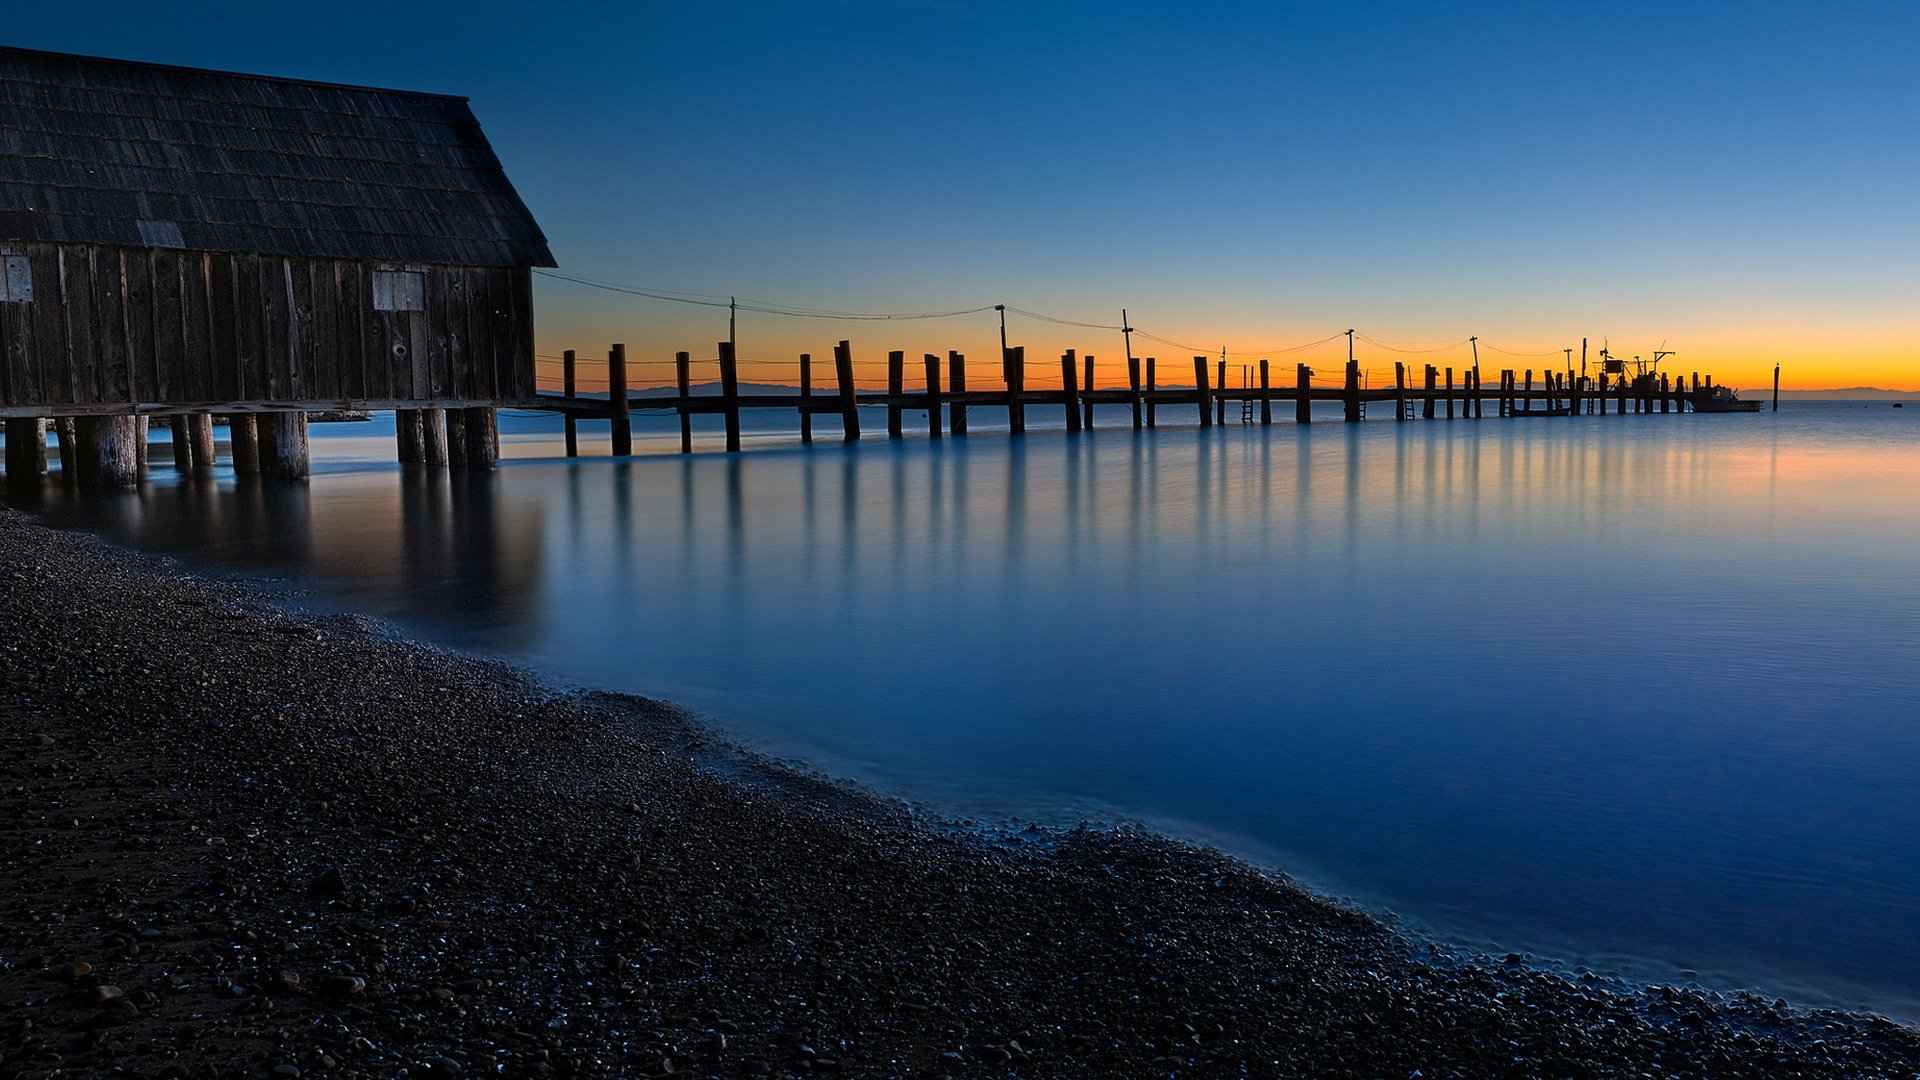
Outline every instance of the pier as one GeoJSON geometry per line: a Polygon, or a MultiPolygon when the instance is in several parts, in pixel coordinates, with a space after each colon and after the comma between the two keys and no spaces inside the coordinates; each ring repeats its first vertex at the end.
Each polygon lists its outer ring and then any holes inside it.
{"type": "MultiPolygon", "coordinates": [[[[851,341],[834,346],[832,381],[816,386],[812,354],[802,354],[791,364],[798,383],[790,392],[743,392],[734,343],[720,342],[716,359],[696,365],[687,351],[674,356],[674,394],[638,399],[648,410],[670,410],[679,416],[681,452],[693,452],[692,416],[723,416],[727,451],[739,451],[745,410],[792,410],[804,444],[815,440],[817,426],[837,424],[843,442],[863,438],[861,409],[884,409],[886,438],[907,436],[906,412],[924,413],[925,436],[966,436],[970,412],[979,408],[1004,410],[1008,432],[1022,434],[1029,414],[1053,412],[1071,433],[1094,427],[1097,405],[1125,406],[1133,429],[1153,429],[1168,421],[1207,427],[1229,423],[1271,425],[1277,405],[1291,405],[1294,423],[1311,423],[1313,402],[1341,403],[1343,421],[1357,424],[1385,411],[1394,421],[1485,418],[1490,403],[1496,418],[1538,418],[1690,412],[1694,395],[1713,387],[1712,377],[1654,372],[1581,375],[1575,370],[1500,369],[1489,387],[1478,364],[1460,369],[1395,362],[1391,385],[1370,386],[1358,360],[1350,359],[1332,383],[1304,363],[1277,382],[1271,361],[1235,365],[1207,356],[1192,356],[1191,383],[1161,385],[1157,357],[1129,357],[1108,369],[1070,349],[1059,355],[1055,386],[1030,387],[1027,379],[1034,366],[1020,345],[1003,350],[994,389],[973,389],[984,381],[961,352],[925,353],[911,367],[903,350],[887,352],[885,390],[859,387],[851,341]],[[1102,384],[1102,370],[1123,371],[1124,384],[1102,384]],[[719,393],[694,394],[696,374],[719,393]]],[[[561,355],[561,393],[542,392],[520,406],[564,415],[566,455],[578,456],[578,420],[609,420],[613,454],[631,454],[631,413],[635,406],[625,345],[615,344],[604,361],[606,396],[584,396],[578,390],[583,359],[572,349],[561,355]]]]}

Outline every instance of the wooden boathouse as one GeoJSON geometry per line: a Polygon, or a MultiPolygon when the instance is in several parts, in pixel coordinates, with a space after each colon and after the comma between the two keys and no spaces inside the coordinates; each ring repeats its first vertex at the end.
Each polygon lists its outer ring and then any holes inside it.
{"type": "Polygon", "coordinates": [[[554,265],[545,237],[508,180],[464,98],[193,69],[0,47],[0,418],[5,418],[8,479],[45,471],[47,422],[55,423],[63,462],[87,485],[124,486],[138,482],[149,416],[173,417],[176,459],[189,468],[212,467],[214,415],[225,415],[236,470],[299,478],[307,472],[306,413],[337,409],[398,411],[402,459],[490,469],[498,452],[494,408],[535,395],[531,267],[554,265]]]}

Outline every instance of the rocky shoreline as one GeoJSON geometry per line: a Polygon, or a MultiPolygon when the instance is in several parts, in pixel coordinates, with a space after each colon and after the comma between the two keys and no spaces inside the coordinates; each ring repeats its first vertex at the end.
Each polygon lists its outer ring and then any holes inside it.
{"type": "Polygon", "coordinates": [[[360,619],[284,613],[262,595],[0,511],[1,673],[0,1076],[1195,1076],[1912,1077],[1920,1073],[1920,1031],[1876,1017],[1670,987],[1634,988],[1439,950],[1218,854],[1133,831],[1079,830],[987,838],[921,818],[902,805],[731,750],[671,706],[622,696],[553,692],[510,668],[398,640],[360,619]]]}

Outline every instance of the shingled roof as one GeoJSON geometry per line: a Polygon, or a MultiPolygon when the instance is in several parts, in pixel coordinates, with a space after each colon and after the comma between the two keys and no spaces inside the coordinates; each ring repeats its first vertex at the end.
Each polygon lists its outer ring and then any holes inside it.
{"type": "Polygon", "coordinates": [[[62,242],[482,266],[555,266],[541,231],[508,180],[464,98],[200,70],[0,47],[0,240],[62,242]]]}

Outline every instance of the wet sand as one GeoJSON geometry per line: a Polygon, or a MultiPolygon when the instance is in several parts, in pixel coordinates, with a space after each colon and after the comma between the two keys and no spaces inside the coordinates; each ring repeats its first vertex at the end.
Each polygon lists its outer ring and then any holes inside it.
{"type": "Polygon", "coordinates": [[[1093,829],[984,835],[728,747],[668,704],[547,688],[514,669],[400,640],[364,620],[287,613],[262,594],[0,511],[0,674],[0,838],[0,1076],[533,1075],[856,1076],[1913,1076],[1920,1071],[1920,1031],[1868,1015],[1800,1009],[1759,997],[1566,977],[1508,958],[1440,950],[1224,856],[1145,833],[1093,829]]]}

